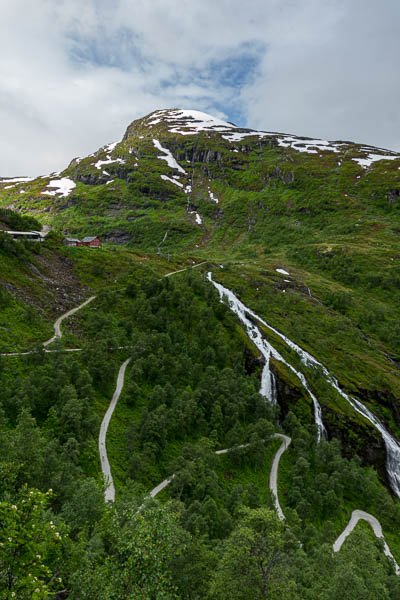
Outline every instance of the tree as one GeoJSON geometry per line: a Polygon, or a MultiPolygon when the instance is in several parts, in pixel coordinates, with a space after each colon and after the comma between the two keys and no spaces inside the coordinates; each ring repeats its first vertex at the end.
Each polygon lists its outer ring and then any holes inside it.
{"type": "Polygon", "coordinates": [[[292,535],[279,520],[274,512],[266,508],[250,509],[245,508],[238,525],[226,542],[224,553],[218,566],[211,584],[210,597],[214,600],[263,600],[269,598],[276,600],[288,600],[296,597],[295,593],[296,583],[290,578],[289,565],[290,556],[296,548],[296,543],[292,535]]]}
{"type": "Polygon", "coordinates": [[[51,495],[51,491],[44,493],[24,487],[21,491],[15,505],[5,501],[0,503],[0,600],[7,600],[14,598],[18,599],[47,600],[52,592],[62,589],[62,581],[52,567],[57,556],[62,536],[54,522],[49,521],[45,511],[47,503],[51,495]]]}
{"type": "Polygon", "coordinates": [[[149,599],[172,600],[176,598],[176,589],[171,572],[172,559],[184,552],[188,535],[179,525],[179,515],[172,511],[169,505],[162,506],[154,502],[149,505],[138,505],[135,501],[129,500],[123,505],[115,508],[103,521],[103,540],[106,551],[95,556],[89,551],[82,562],[81,568],[74,577],[73,587],[74,591],[73,597],[82,600],[143,600],[149,599]]]}

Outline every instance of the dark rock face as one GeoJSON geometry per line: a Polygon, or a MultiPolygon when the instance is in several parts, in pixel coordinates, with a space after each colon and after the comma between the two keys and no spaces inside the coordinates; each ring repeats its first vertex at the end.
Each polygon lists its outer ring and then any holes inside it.
{"type": "Polygon", "coordinates": [[[253,352],[252,352],[246,347],[244,347],[243,354],[244,354],[245,370],[248,375],[251,375],[256,372],[262,367],[264,362],[262,356],[255,356],[253,352]]]}
{"type": "Polygon", "coordinates": [[[72,206],[74,206],[78,204],[79,200],[79,198],[75,197],[71,197],[65,202],[61,205],[59,206],[60,210],[64,210],[72,206]]]}
{"type": "Polygon", "coordinates": [[[388,483],[388,487],[390,490],[390,484],[388,478],[385,464],[386,458],[386,450],[384,442],[378,431],[374,428],[359,424],[345,416],[337,413],[330,408],[324,407],[323,412],[324,423],[327,430],[329,439],[336,438],[341,441],[344,456],[351,458],[356,454],[361,458],[363,465],[373,465],[379,473],[380,477],[388,483]]]}
{"type": "Polygon", "coordinates": [[[120,230],[117,230],[107,233],[102,236],[103,240],[109,242],[116,244],[123,244],[129,242],[132,238],[133,236],[127,232],[120,230]]]}
{"type": "Polygon", "coordinates": [[[390,409],[394,417],[396,423],[400,428],[400,404],[398,399],[393,394],[388,391],[363,389],[362,387],[357,390],[357,395],[359,396],[362,402],[384,406],[390,409]]]}
{"type": "Polygon", "coordinates": [[[274,177],[279,178],[283,183],[287,184],[291,184],[294,180],[294,176],[293,172],[284,172],[277,166],[274,167],[274,171],[273,173],[274,177]]]}
{"type": "Polygon", "coordinates": [[[306,397],[303,388],[299,386],[298,388],[289,385],[288,382],[282,379],[275,369],[271,368],[272,371],[275,378],[277,401],[280,408],[280,417],[282,422],[290,410],[303,422],[312,424],[314,421],[310,399],[306,397]]]}
{"type": "Polygon", "coordinates": [[[189,149],[186,148],[184,149],[177,147],[175,150],[178,160],[182,161],[197,162],[206,163],[221,162],[222,156],[221,152],[212,150],[191,148],[189,149]]]}
{"type": "Polygon", "coordinates": [[[397,189],[393,190],[389,190],[387,194],[387,197],[390,204],[394,204],[397,200],[397,203],[400,199],[400,189],[397,189]]]}
{"type": "Polygon", "coordinates": [[[109,180],[109,176],[108,176],[100,172],[92,175],[92,173],[88,174],[77,173],[74,177],[75,180],[87,185],[96,185],[105,184],[109,180]]]}

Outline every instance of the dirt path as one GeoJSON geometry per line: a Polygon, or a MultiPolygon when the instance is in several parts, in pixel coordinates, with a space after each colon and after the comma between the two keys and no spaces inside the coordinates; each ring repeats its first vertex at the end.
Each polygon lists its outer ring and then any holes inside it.
{"type": "Polygon", "coordinates": [[[191,268],[196,268],[202,265],[207,263],[209,261],[203,261],[203,262],[196,264],[192,266],[187,267],[180,270],[174,271],[166,274],[164,277],[168,277],[175,274],[183,272],[191,268]]]}

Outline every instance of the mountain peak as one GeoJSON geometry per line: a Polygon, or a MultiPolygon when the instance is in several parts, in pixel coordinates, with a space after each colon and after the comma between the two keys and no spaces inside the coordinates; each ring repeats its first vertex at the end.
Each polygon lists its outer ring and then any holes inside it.
{"type": "Polygon", "coordinates": [[[125,134],[124,139],[130,137],[139,133],[161,127],[165,128],[171,133],[183,135],[193,135],[197,133],[205,131],[218,132],[230,132],[239,128],[234,124],[197,110],[187,109],[164,109],[155,111],[144,117],[134,121],[129,125],[125,134]]]}

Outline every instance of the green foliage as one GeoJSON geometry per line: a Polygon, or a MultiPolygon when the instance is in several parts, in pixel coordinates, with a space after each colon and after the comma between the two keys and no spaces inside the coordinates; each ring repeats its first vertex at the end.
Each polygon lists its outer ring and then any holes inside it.
{"type": "Polygon", "coordinates": [[[261,600],[266,598],[283,599],[287,600],[297,598],[296,587],[290,568],[290,560],[297,547],[296,541],[288,529],[279,520],[274,512],[264,508],[252,510],[245,510],[236,528],[226,542],[223,549],[223,554],[214,575],[210,590],[210,598],[217,600],[261,600]]]}
{"type": "Polygon", "coordinates": [[[33,217],[28,215],[23,215],[10,209],[0,208],[0,221],[6,224],[11,230],[22,231],[41,231],[42,227],[39,221],[33,217]]]}
{"type": "Polygon", "coordinates": [[[176,588],[171,571],[172,561],[184,553],[188,537],[179,524],[178,514],[172,511],[168,505],[162,506],[155,504],[141,506],[136,502],[128,501],[115,509],[105,520],[101,529],[103,545],[97,553],[89,552],[84,556],[80,570],[73,577],[73,592],[71,598],[78,598],[84,600],[118,600],[123,597],[129,600],[156,598],[170,600],[176,598],[176,588]]]}
{"type": "Polygon", "coordinates": [[[13,598],[39,600],[47,600],[56,591],[62,589],[62,579],[57,574],[57,561],[59,561],[64,527],[53,523],[46,513],[46,508],[51,492],[43,493],[23,486],[14,504],[10,502],[0,502],[0,598],[7,600],[13,598]]]}

